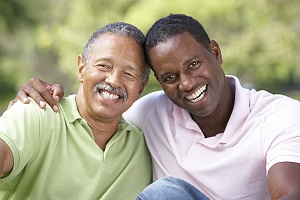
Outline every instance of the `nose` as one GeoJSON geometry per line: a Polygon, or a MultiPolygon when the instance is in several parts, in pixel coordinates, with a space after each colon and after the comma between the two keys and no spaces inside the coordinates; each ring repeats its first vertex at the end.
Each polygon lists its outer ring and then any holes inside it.
{"type": "Polygon", "coordinates": [[[112,70],[111,73],[107,73],[105,81],[111,85],[111,86],[116,88],[120,86],[121,84],[121,80],[120,73],[116,70],[112,70]]]}
{"type": "Polygon", "coordinates": [[[195,78],[191,77],[193,76],[187,75],[180,75],[180,79],[179,88],[181,91],[188,91],[192,89],[196,81],[195,78]]]}

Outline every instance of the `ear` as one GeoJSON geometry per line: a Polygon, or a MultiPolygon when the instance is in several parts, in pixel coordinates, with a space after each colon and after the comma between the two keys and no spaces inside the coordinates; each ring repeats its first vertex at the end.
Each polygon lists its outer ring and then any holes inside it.
{"type": "Polygon", "coordinates": [[[78,73],[77,73],[79,81],[82,83],[83,81],[83,77],[85,69],[84,60],[81,54],[80,56],[79,54],[78,59],[78,73]]]}
{"type": "Polygon", "coordinates": [[[221,51],[218,44],[215,40],[211,40],[210,45],[211,51],[215,56],[215,57],[220,64],[221,65],[223,63],[221,51]]]}

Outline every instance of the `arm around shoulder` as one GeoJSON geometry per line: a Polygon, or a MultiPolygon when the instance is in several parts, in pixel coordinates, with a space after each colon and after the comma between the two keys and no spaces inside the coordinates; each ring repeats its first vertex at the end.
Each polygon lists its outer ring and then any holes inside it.
{"type": "Polygon", "coordinates": [[[141,125],[148,114],[155,106],[161,95],[164,95],[163,91],[157,91],[148,94],[142,97],[135,102],[133,104],[124,114],[123,112],[123,118],[124,116],[125,120],[141,128],[141,125]]]}

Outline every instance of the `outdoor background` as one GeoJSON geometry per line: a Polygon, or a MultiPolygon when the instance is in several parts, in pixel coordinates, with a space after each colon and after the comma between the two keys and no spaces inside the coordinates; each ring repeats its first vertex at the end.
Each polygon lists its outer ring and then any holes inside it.
{"type": "MultiPolygon", "coordinates": [[[[156,20],[171,13],[182,13],[190,15],[199,20],[206,29],[210,37],[218,42],[222,51],[224,61],[223,66],[226,73],[238,76],[247,87],[251,88],[268,90],[274,93],[282,93],[300,100],[300,13],[300,4],[299,0],[200,0],[72,0],[56,0],[46,1],[28,0],[24,1],[18,0],[0,0],[0,114],[6,110],[9,100],[13,99],[19,87],[33,77],[37,77],[51,83],[59,83],[65,88],[65,94],[76,93],[78,87],[77,74],[77,58],[91,34],[100,27],[110,22],[121,21],[129,22],[138,27],[145,33],[156,20]]],[[[160,89],[152,75],[150,82],[146,88],[143,94],[160,89]]]]}

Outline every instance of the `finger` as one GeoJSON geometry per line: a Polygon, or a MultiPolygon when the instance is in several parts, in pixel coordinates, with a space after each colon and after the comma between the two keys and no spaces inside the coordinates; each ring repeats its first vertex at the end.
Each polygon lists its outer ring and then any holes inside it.
{"type": "Polygon", "coordinates": [[[32,84],[32,89],[27,94],[34,99],[38,104],[38,101],[40,106],[46,106],[41,104],[45,103],[45,102],[49,104],[55,112],[58,111],[57,101],[56,100],[52,95],[53,93],[51,89],[48,87],[52,85],[41,80],[36,78],[32,78],[30,81],[31,86],[32,84]]]}
{"type": "Polygon", "coordinates": [[[12,100],[11,100],[8,105],[8,109],[9,109],[19,100],[16,98],[12,100]]]}
{"type": "Polygon", "coordinates": [[[18,92],[15,99],[18,100],[19,100],[23,103],[26,104],[30,102],[30,101],[27,94],[23,89],[22,90],[23,85],[18,92]]]}
{"type": "Polygon", "coordinates": [[[27,97],[31,97],[42,109],[46,107],[46,104],[44,100],[32,85],[30,81],[27,83],[23,84],[17,94],[17,99],[18,99],[24,103],[29,103],[29,98],[27,97]]]}
{"type": "Polygon", "coordinates": [[[58,84],[54,84],[52,85],[53,91],[53,97],[58,101],[63,98],[64,94],[64,91],[62,86],[58,84]]]}
{"type": "Polygon", "coordinates": [[[33,90],[32,89],[30,85],[29,86],[27,82],[26,84],[23,84],[17,93],[16,98],[13,100],[11,100],[15,103],[18,100],[19,100],[23,103],[26,104],[30,102],[28,97],[28,93],[30,93],[29,91],[33,90]],[[16,101],[14,101],[15,99],[16,101]]]}

